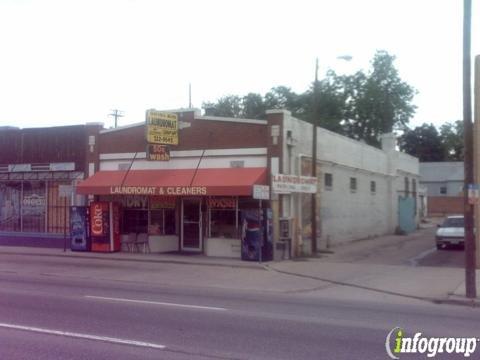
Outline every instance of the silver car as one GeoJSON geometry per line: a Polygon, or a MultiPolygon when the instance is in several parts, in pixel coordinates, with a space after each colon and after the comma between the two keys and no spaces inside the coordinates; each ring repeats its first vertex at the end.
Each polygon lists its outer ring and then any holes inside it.
{"type": "Polygon", "coordinates": [[[465,235],[464,230],[464,215],[459,215],[457,216],[450,216],[445,219],[441,225],[439,225],[436,234],[436,243],[437,249],[441,249],[450,245],[457,245],[464,246],[464,239],[465,235]]]}

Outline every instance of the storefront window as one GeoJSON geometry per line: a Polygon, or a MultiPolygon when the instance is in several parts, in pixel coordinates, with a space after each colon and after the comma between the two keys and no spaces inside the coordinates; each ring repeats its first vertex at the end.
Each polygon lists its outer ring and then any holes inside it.
{"type": "Polygon", "coordinates": [[[122,233],[147,233],[148,223],[148,211],[146,210],[128,209],[124,209],[123,216],[123,226],[122,233]]]}
{"type": "Polygon", "coordinates": [[[47,197],[47,233],[53,233],[62,234],[66,231],[68,234],[69,230],[69,217],[70,197],[60,197],[59,186],[62,185],[69,185],[69,183],[64,183],[48,181],[47,186],[48,190],[47,197]]]}
{"type": "Polygon", "coordinates": [[[20,231],[20,206],[21,186],[21,182],[8,182],[6,183],[0,183],[0,231],[20,231]]]}
{"type": "Polygon", "coordinates": [[[24,182],[23,186],[22,213],[22,230],[25,232],[45,232],[46,199],[45,194],[45,182],[41,181],[37,181],[35,182],[24,182]]]}
{"type": "Polygon", "coordinates": [[[60,197],[59,192],[59,185],[71,185],[67,182],[59,182],[47,180],[20,181],[0,182],[0,231],[28,232],[35,233],[62,233],[69,230],[69,217],[70,197],[60,197]]]}
{"type": "Polygon", "coordinates": [[[149,234],[156,235],[172,235],[176,233],[175,219],[176,219],[175,213],[176,201],[175,197],[151,197],[150,200],[150,211],[149,234]]]}
{"type": "Polygon", "coordinates": [[[238,213],[237,198],[208,198],[207,202],[209,210],[210,226],[210,237],[219,238],[238,238],[238,213]]]}

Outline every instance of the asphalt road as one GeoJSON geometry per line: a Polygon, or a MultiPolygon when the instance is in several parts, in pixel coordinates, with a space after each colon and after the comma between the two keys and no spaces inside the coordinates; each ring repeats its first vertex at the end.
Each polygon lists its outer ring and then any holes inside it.
{"type": "Polygon", "coordinates": [[[419,331],[428,336],[479,336],[480,309],[413,302],[401,305],[320,299],[294,294],[278,294],[206,288],[198,288],[119,281],[86,279],[18,273],[3,270],[0,274],[0,359],[227,359],[386,359],[385,340],[388,332],[397,325],[411,333],[419,331]]]}
{"type": "Polygon", "coordinates": [[[326,261],[377,264],[442,267],[464,268],[465,253],[462,247],[453,247],[437,250],[435,240],[436,227],[432,225],[431,227],[422,229],[409,236],[393,235],[350,243],[344,248],[340,247],[335,249],[335,253],[326,261]]]}

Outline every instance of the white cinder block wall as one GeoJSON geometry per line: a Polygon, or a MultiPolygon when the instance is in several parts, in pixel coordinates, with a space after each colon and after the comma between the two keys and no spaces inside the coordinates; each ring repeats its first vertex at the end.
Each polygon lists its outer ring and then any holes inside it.
{"type": "MultiPolygon", "coordinates": [[[[409,178],[411,191],[411,179],[416,179],[417,191],[419,187],[419,160],[395,150],[395,140],[393,135],[386,135],[383,144],[385,150],[381,150],[321,128],[317,128],[317,158],[320,165],[319,184],[320,222],[321,234],[319,248],[334,246],[342,242],[372,237],[394,232],[398,224],[398,195],[404,188],[405,175],[409,178]],[[326,188],[324,182],[325,173],[332,174],[333,183],[331,188],[326,188]],[[350,190],[350,179],[353,177],[357,179],[357,191],[350,190]],[[371,181],[375,181],[375,193],[371,192],[371,181]]],[[[311,158],[313,129],[312,125],[292,117],[289,112],[284,112],[284,146],[283,173],[300,174],[300,157],[311,158]],[[287,136],[293,138],[293,146],[288,146],[287,136]]],[[[301,196],[297,194],[283,196],[283,215],[301,219],[301,196]]],[[[310,244],[304,244],[303,249],[308,253],[310,244]]]]}

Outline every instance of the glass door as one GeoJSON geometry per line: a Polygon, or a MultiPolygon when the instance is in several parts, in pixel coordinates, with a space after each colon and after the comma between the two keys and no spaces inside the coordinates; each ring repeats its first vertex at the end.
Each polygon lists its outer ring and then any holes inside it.
{"type": "Polygon", "coordinates": [[[182,214],[181,238],[182,250],[191,251],[195,251],[202,252],[202,240],[201,235],[202,231],[201,206],[201,199],[182,199],[182,214]]]}

